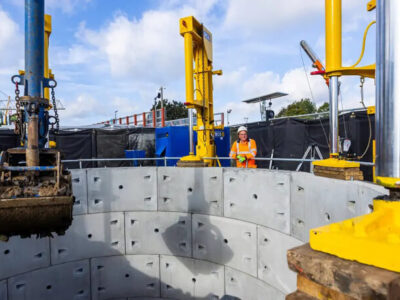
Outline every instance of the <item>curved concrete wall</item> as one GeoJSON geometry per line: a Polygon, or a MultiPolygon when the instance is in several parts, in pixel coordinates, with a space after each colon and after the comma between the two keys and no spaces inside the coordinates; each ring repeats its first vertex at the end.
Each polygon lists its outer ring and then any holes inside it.
{"type": "Polygon", "coordinates": [[[73,170],[73,188],[76,199],[73,224],[65,235],[53,238],[29,239],[11,238],[8,243],[0,243],[0,299],[236,299],[250,300],[267,299],[281,299],[296,288],[296,276],[287,267],[286,250],[308,241],[308,229],[370,212],[373,196],[387,193],[382,187],[362,182],[349,182],[317,177],[311,174],[281,171],[210,168],[114,168],[73,170]]]}

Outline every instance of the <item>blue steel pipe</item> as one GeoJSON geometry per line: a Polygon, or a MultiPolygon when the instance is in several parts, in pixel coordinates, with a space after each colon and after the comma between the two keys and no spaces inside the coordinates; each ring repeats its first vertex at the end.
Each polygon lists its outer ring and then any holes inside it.
{"type": "Polygon", "coordinates": [[[42,97],[43,95],[44,62],[44,0],[25,0],[25,91],[26,95],[33,97],[42,97]]]}
{"type": "MultiPolygon", "coordinates": [[[[25,96],[29,96],[33,98],[43,98],[44,94],[44,0],[25,0],[25,83],[25,96]]],[[[39,148],[44,148],[47,141],[48,125],[48,113],[43,105],[38,105],[38,109],[37,113],[38,117],[38,122],[37,126],[38,134],[38,140],[37,144],[39,148]]],[[[30,119],[30,115],[28,107],[25,107],[25,118],[24,122],[28,123],[30,119]]],[[[29,137],[25,140],[28,141],[29,137]]]]}
{"type": "Polygon", "coordinates": [[[5,170],[12,171],[49,171],[53,171],[57,170],[57,167],[55,166],[5,166],[1,167],[5,170]]]}

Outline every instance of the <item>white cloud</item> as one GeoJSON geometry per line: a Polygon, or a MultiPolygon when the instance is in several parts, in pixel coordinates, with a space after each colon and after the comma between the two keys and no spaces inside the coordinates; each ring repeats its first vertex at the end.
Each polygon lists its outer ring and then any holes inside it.
{"type": "MultiPolygon", "coordinates": [[[[266,34],[277,30],[281,30],[292,26],[296,24],[299,25],[303,23],[315,23],[319,18],[323,17],[325,8],[324,1],[306,0],[302,1],[296,0],[286,0],[277,2],[276,0],[253,0],[250,2],[246,0],[228,0],[227,10],[223,26],[227,29],[243,31],[249,34],[266,34]]],[[[346,0],[342,5],[344,14],[354,15],[355,11],[361,11],[361,7],[365,10],[366,5],[357,0],[346,0]]],[[[353,18],[353,25],[349,25],[349,29],[353,28],[358,25],[354,23],[360,18],[353,18]]],[[[347,19],[343,21],[347,25],[347,19]]]]}
{"type": "Polygon", "coordinates": [[[294,23],[308,19],[311,16],[323,13],[324,5],[323,1],[304,1],[292,0],[280,1],[279,5],[275,0],[254,0],[250,2],[245,0],[229,0],[225,19],[224,26],[227,29],[244,31],[248,34],[256,32],[257,33],[264,32],[264,34],[289,26],[294,23]]]}
{"type": "Polygon", "coordinates": [[[21,59],[23,55],[23,38],[19,28],[18,24],[12,20],[8,14],[0,7],[0,18],[1,22],[0,31],[0,48],[1,58],[0,56],[1,64],[1,68],[6,67],[19,65],[21,59]]]}
{"type": "Polygon", "coordinates": [[[148,80],[155,81],[160,80],[165,82],[183,75],[183,40],[178,31],[178,21],[180,16],[179,12],[165,11],[166,12],[154,11],[147,11],[140,20],[132,19],[131,21],[126,15],[118,15],[104,28],[99,31],[95,31],[87,29],[82,30],[84,39],[88,41],[90,46],[96,47],[100,52],[105,54],[113,77],[133,77],[137,80],[148,80]]]}
{"type": "MultiPolygon", "coordinates": [[[[1,22],[0,29],[0,54],[1,52],[0,61],[0,90],[9,95],[13,95],[14,91],[14,87],[10,80],[11,76],[18,73],[18,69],[23,69],[23,57],[24,53],[23,47],[24,43],[23,38],[18,25],[0,5],[0,18],[1,22]]],[[[1,94],[0,99],[4,97],[1,94]]]]}

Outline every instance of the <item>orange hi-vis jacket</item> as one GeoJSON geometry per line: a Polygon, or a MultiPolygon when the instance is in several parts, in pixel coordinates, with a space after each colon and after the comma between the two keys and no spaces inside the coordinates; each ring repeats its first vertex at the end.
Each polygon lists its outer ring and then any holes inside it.
{"type": "Polygon", "coordinates": [[[255,163],[254,157],[256,156],[257,152],[256,144],[255,140],[251,139],[247,139],[249,140],[244,142],[237,141],[233,144],[230,153],[230,157],[234,159],[239,155],[246,157],[246,160],[242,163],[238,160],[236,161],[238,169],[239,168],[257,168],[256,161],[255,163]]]}

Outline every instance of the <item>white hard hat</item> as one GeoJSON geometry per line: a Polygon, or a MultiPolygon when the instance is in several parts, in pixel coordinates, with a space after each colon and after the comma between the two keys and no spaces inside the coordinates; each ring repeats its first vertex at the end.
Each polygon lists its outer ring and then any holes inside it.
{"type": "Polygon", "coordinates": [[[245,131],[248,132],[247,128],[244,126],[240,126],[238,129],[237,133],[239,134],[241,131],[245,131]]]}

